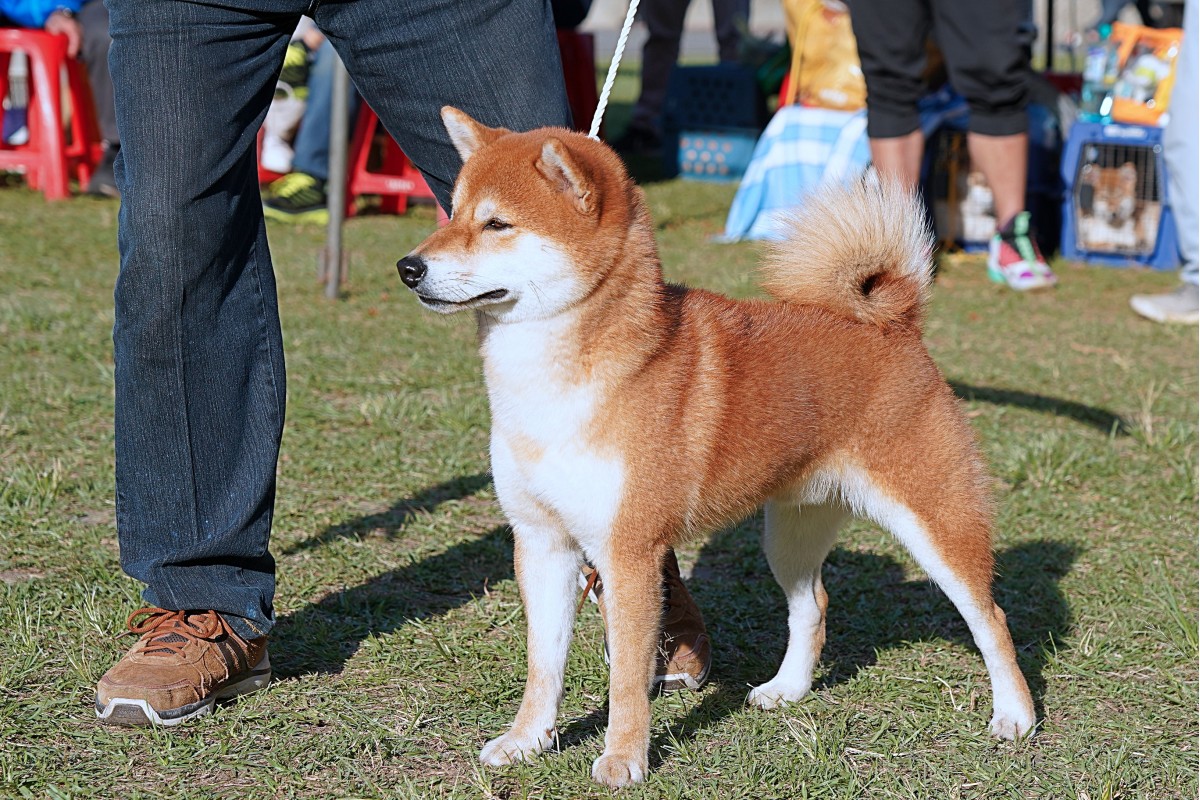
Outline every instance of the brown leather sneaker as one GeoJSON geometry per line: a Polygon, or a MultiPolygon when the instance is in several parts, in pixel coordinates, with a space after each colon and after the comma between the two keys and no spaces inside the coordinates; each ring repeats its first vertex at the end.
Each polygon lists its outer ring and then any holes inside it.
{"type": "Polygon", "coordinates": [[[175,725],[211,712],[215,702],[260,689],[269,682],[271,673],[266,636],[247,641],[238,636],[220,614],[214,611],[172,611],[152,607],[140,609],[129,616],[127,623],[130,631],[142,637],[98,682],[95,705],[97,715],[103,723],[125,725],[175,725]]]}
{"type": "Polygon", "coordinates": [[[707,680],[711,664],[711,646],[701,611],[684,585],[674,550],[669,550],[663,568],[663,584],[664,614],[659,645],[655,681],[664,693],[684,688],[699,690],[707,680]]]}
{"type": "MultiPolygon", "coordinates": [[[[663,597],[664,611],[653,683],[662,693],[684,689],[699,690],[707,680],[711,665],[711,645],[701,612],[683,583],[674,551],[669,549],[663,568],[663,597]]],[[[601,578],[590,568],[585,577],[598,602],[602,620],[606,622],[606,612],[601,578]]],[[[607,662],[607,644],[605,655],[607,662]]]]}

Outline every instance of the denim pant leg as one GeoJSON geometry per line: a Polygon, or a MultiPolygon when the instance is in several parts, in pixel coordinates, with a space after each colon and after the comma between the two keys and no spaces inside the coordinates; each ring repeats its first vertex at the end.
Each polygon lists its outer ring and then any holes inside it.
{"type": "Polygon", "coordinates": [[[1169,200],[1175,218],[1181,262],[1181,280],[1193,284],[1200,283],[1200,158],[1197,140],[1200,129],[1200,88],[1198,78],[1200,74],[1200,37],[1197,0],[1186,0],[1184,12],[1184,36],[1176,67],[1176,77],[1169,106],[1170,117],[1164,135],[1164,154],[1167,164],[1169,200]]]}
{"type": "Polygon", "coordinates": [[[302,10],[246,11],[178,0],[110,0],[112,45],[110,59],[122,143],[115,176],[122,195],[118,232],[121,266],[115,292],[114,356],[115,360],[117,521],[123,570],[145,584],[144,600],[167,609],[216,609],[245,637],[265,633],[273,622],[274,564],[267,548],[274,501],[276,460],[282,432],[285,391],[281,333],[256,174],[255,135],[267,111],[291,31],[302,10]]]}
{"type": "MultiPolygon", "coordinates": [[[[332,84],[337,55],[331,43],[327,39],[315,54],[308,81],[308,98],[304,115],[293,143],[294,151],[293,170],[313,176],[323,181],[328,179],[329,169],[329,153],[332,107],[332,84]]],[[[360,98],[353,88],[349,94],[347,111],[352,132],[360,98]]]]}
{"type": "Polygon", "coordinates": [[[358,90],[415,165],[422,170],[443,208],[450,209],[450,189],[462,163],[442,125],[439,112],[443,105],[456,106],[488,125],[523,130],[549,125],[569,127],[571,119],[550,5],[546,0],[476,0],[450,3],[439,0],[359,0],[353,3],[318,4],[313,17],[340,53],[358,90]]]}

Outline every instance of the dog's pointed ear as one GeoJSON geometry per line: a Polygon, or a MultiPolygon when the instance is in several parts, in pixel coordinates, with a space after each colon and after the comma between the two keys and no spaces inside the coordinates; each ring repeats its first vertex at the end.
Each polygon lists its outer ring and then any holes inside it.
{"type": "Polygon", "coordinates": [[[536,163],[537,170],[555,188],[566,195],[579,212],[589,216],[596,210],[596,198],[593,184],[590,178],[571,154],[566,145],[558,138],[550,137],[543,144],[541,155],[536,163]]]}
{"type": "Polygon", "coordinates": [[[446,106],[441,109],[442,121],[451,141],[464,163],[476,152],[492,141],[510,131],[502,128],[491,128],[483,125],[464,112],[451,106],[446,106]]]}

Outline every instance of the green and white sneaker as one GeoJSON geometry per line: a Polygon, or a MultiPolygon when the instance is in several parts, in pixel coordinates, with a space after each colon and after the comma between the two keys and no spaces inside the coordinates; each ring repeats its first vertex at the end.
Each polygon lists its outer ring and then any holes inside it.
{"type": "Polygon", "coordinates": [[[264,213],[267,218],[285,222],[313,224],[327,224],[329,219],[325,182],[311,175],[300,172],[292,172],[270,185],[268,196],[264,200],[264,213]]]}
{"type": "Polygon", "coordinates": [[[1004,284],[1017,291],[1023,291],[1051,287],[1057,283],[1057,279],[1039,251],[1030,231],[1030,214],[1024,211],[1016,215],[1006,226],[993,237],[989,245],[988,264],[988,276],[994,282],[1004,284]]]}

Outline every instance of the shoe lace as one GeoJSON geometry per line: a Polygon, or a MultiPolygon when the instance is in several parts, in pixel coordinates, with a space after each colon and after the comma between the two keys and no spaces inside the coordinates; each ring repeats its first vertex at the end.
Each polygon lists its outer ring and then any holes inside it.
{"type": "Polygon", "coordinates": [[[194,611],[172,611],[156,607],[144,607],[130,614],[126,624],[132,634],[140,636],[151,634],[143,654],[179,655],[188,643],[200,640],[214,640],[232,632],[219,613],[210,610],[194,611]]]}

